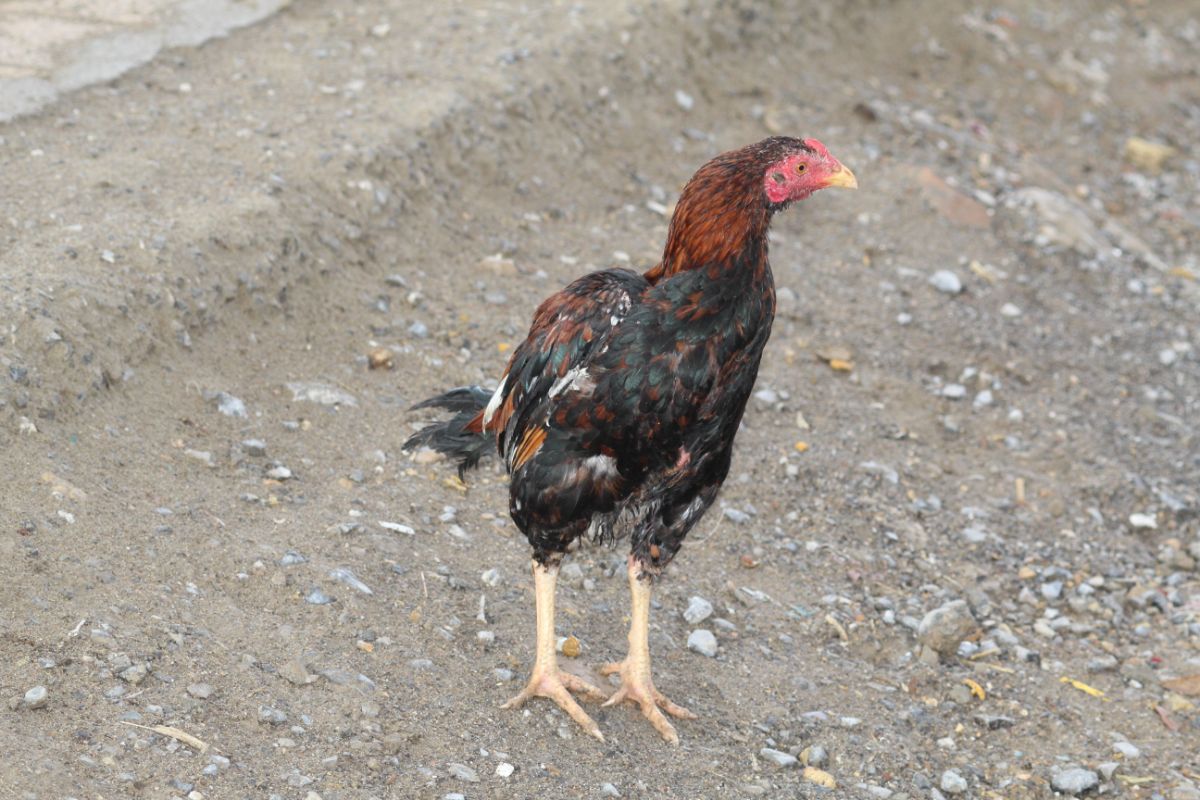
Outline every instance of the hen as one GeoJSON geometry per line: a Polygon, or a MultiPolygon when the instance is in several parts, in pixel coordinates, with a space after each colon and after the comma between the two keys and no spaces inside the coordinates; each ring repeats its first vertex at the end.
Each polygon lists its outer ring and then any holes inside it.
{"type": "Polygon", "coordinates": [[[515,709],[534,696],[551,698],[591,735],[604,740],[598,726],[569,693],[574,690],[595,701],[607,696],[599,688],[557,668],[554,631],[555,582],[561,560],[573,541],[583,536],[609,541],[628,537],[632,614],[627,657],[600,670],[621,675],[621,686],[604,704],[635,701],[658,732],[671,743],[679,739],[666,715],[695,719],[695,714],[663,697],[652,681],[648,641],[650,582],[675,556],[688,532],[711,506],[730,467],[734,439],[754,383],[775,312],[775,291],[768,259],[768,225],[776,212],[824,187],[857,187],[856,178],[816,140],[775,137],[718,156],[699,169],[677,200],[661,262],[644,274],[620,268],[585,275],[543,302],[535,314],[527,338],[515,351],[495,392],[466,386],[426,400],[415,408],[442,407],[456,414],[413,435],[405,447],[427,446],[456,458],[462,471],[475,465],[493,441],[510,475],[510,514],[532,546],[537,623],[536,657],[528,686],[503,706],[515,709]]]}

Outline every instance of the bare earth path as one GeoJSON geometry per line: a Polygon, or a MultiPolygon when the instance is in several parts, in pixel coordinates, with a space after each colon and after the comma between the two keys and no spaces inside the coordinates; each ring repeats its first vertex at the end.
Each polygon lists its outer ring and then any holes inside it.
{"type": "MultiPolygon", "coordinates": [[[[1200,230],[1200,30],[1186,2],[975,5],[849,2],[540,4],[296,1],[269,20],[198,48],[174,48],[113,82],[78,91],[0,131],[0,717],[0,798],[810,797],[832,778],[835,797],[1049,797],[1059,793],[1187,800],[1200,795],[1200,555],[1200,311],[1197,306],[1200,230]],[[779,224],[771,252],[782,304],[729,484],[661,584],[650,626],[659,688],[702,718],[680,724],[681,748],[668,748],[633,709],[590,709],[608,739],[599,746],[548,704],[500,712],[530,667],[534,618],[526,545],[507,519],[504,477],[488,465],[463,489],[449,467],[398,450],[413,421],[403,409],[438,388],[493,379],[544,294],[590,268],[654,263],[677,187],[711,154],[774,133],[819,136],[860,176],[860,192],[818,197],[779,224]],[[697,628],[716,635],[714,657],[686,646],[697,628]],[[208,750],[149,730],[160,724],[201,739],[208,750]],[[368,369],[368,352],[389,349],[393,368],[368,369]]],[[[559,635],[577,637],[581,674],[623,653],[627,606],[623,552],[584,547],[560,580],[559,635]]]]}

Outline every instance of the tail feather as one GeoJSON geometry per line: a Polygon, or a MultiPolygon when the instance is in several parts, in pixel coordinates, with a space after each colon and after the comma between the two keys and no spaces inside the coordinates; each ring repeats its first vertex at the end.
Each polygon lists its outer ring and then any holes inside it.
{"type": "Polygon", "coordinates": [[[467,470],[475,467],[493,444],[492,435],[471,431],[467,426],[489,402],[492,393],[482,387],[470,386],[456,388],[416,404],[411,409],[441,408],[456,413],[448,419],[424,427],[405,442],[403,449],[409,450],[424,446],[445,454],[449,457],[458,461],[458,471],[461,479],[467,470]]]}

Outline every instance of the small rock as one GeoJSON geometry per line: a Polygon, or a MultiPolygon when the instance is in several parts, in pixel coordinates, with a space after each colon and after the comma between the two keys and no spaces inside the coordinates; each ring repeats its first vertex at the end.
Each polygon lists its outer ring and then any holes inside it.
{"type": "Polygon", "coordinates": [[[764,747],[759,752],[760,757],[778,766],[784,768],[794,766],[798,764],[798,758],[785,752],[770,748],[764,747]]]}
{"type": "Polygon", "coordinates": [[[259,722],[273,726],[280,726],[287,722],[287,715],[281,711],[272,707],[260,705],[258,709],[258,718],[259,722]]]}
{"type": "Polygon", "coordinates": [[[259,439],[245,439],[240,444],[245,454],[251,457],[264,457],[266,454],[266,443],[259,439]]]}
{"type": "Polygon", "coordinates": [[[310,684],[317,680],[316,676],[309,673],[303,661],[296,659],[292,659],[279,667],[278,674],[290,683],[297,686],[310,684]]]}
{"type": "Polygon", "coordinates": [[[352,588],[361,593],[369,596],[374,594],[373,590],[359,579],[348,567],[339,567],[330,571],[329,577],[342,583],[352,588]]]}
{"type": "Polygon", "coordinates": [[[29,689],[24,695],[23,701],[25,706],[30,709],[39,709],[45,707],[48,701],[48,691],[45,686],[39,685],[29,689]]]}
{"type": "Polygon", "coordinates": [[[965,600],[956,600],[931,611],[921,620],[917,632],[918,638],[922,643],[943,656],[952,656],[957,650],[960,642],[973,632],[976,626],[976,622],[965,600]]]}
{"type": "Polygon", "coordinates": [[[609,797],[620,798],[621,794],[615,785],[609,782],[601,783],[600,789],[601,795],[609,797]]]}
{"type": "Polygon", "coordinates": [[[702,597],[696,596],[692,596],[689,600],[689,604],[687,608],[683,613],[683,617],[689,624],[696,625],[708,618],[713,612],[713,607],[711,603],[702,597]]]}
{"type": "Polygon", "coordinates": [[[1099,785],[1099,777],[1097,773],[1091,770],[1077,767],[1062,770],[1054,774],[1051,779],[1051,785],[1054,790],[1077,796],[1092,789],[1099,785]]]}
{"type": "Polygon", "coordinates": [[[939,291],[947,294],[956,295],[962,291],[963,285],[958,275],[952,271],[948,270],[938,270],[929,277],[928,281],[933,287],[939,291]]]}
{"type": "Polygon", "coordinates": [[[750,515],[738,509],[730,507],[725,507],[723,511],[724,516],[732,522],[736,524],[743,524],[748,523],[751,519],[750,515]]]}
{"type": "Polygon", "coordinates": [[[996,730],[1004,728],[1012,728],[1016,721],[1011,717],[982,714],[978,714],[974,716],[974,721],[983,728],[990,730],[996,730]]]}
{"type": "Polygon", "coordinates": [[[828,754],[825,748],[819,744],[807,746],[800,754],[800,760],[805,766],[822,767],[826,765],[828,761],[828,754]]]}
{"type": "Polygon", "coordinates": [[[1157,529],[1157,523],[1155,515],[1144,513],[1133,513],[1128,518],[1131,526],[1136,529],[1157,529]]]}
{"type": "Polygon", "coordinates": [[[238,418],[247,418],[248,414],[245,404],[241,399],[226,392],[220,391],[215,394],[214,398],[217,403],[217,407],[219,412],[227,416],[238,418]]]}
{"type": "Polygon", "coordinates": [[[1139,758],[1141,754],[1139,748],[1127,741],[1118,741],[1113,744],[1113,752],[1121,755],[1127,760],[1139,758]]]}
{"type": "Polygon", "coordinates": [[[317,605],[323,605],[333,603],[334,599],[329,596],[318,587],[314,587],[304,598],[306,603],[317,605]]]}
{"type": "Polygon", "coordinates": [[[206,683],[196,683],[188,686],[186,690],[189,695],[197,699],[205,700],[212,696],[213,691],[213,687],[206,683]]]}
{"type": "Polygon", "coordinates": [[[968,785],[966,779],[954,770],[945,770],[941,776],[940,785],[941,790],[947,794],[956,795],[966,792],[968,785]]]}
{"type": "Polygon", "coordinates": [[[498,253],[484,258],[479,262],[479,266],[495,275],[502,277],[512,277],[517,275],[518,271],[513,260],[498,253]]]}
{"type": "Polygon", "coordinates": [[[1116,670],[1119,665],[1118,659],[1114,656],[1106,654],[1090,659],[1087,664],[1087,670],[1092,673],[1098,673],[1116,670]]]}
{"type": "Polygon", "coordinates": [[[1011,318],[1015,318],[1021,316],[1023,312],[1020,308],[1011,302],[1007,302],[1002,305],[1000,309],[1001,315],[1011,318]]]}
{"type": "Polygon", "coordinates": [[[694,106],[694,99],[692,95],[682,90],[677,90],[674,95],[675,102],[679,107],[685,111],[690,111],[694,106]]]}
{"type": "Polygon", "coordinates": [[[476,783],[480,780],[476,771],[470,767],[464,764],[456,762],[452,762],[447,765],[448,772],[454,777],[467,782],[476,783]]]}
{"type": "Polygon", "coordinates": [[[302,401],[315,403],[320,405],[331,406],[343,405],[352,407],[358,405],[355,397],[340,389],[326,384],[315,382],[291,382],[285,385],[293,394],[293,401],[298,402],[302,401]]]}
{"type": "Polygon", "coordinates": [[[706,629],[697,629],[692,631],[687,640],[687,647],[691,650],[711,658],[717,656],[718,646],[715,635],[710,631],[706,629]]]}
{"type": "Polygon", "coordinates": [[[495,774],[502,778],[507,778],[511,776],[515,769],[513,764],[506,762],[500,762],[495,769],[495,774]]]}
{"type": "Polygon", "coordinates": [[[136,664],[118,673],[119,677],[123,680],[134,685],[138,685],[145,679],[148,674],[148,667],[144,664],[136,664]]]}
{"type": "Polygon", "coordinates": [[[1127,161],[1133,166],[1138,169],[1151,174],[1156,174],[1161,171],[1166,161],[1174,155],[1176,151],[1173,147],[1139,137],[1131,137],[1125,144],[1124,155],[1127,161]]]}
{"type": "Polygon", "coordinates": [[[369,369],[373,370],[384,369],[390,370],[394,368],[395,364],[395,353],[389,348],[380,346],[373,348],[369,351],[367,357],[369,369]]]}
{"type": "Polygon", "coordinates": [[[955,400],[963,399],[967,393],[966,387],[957,383],[950,383],[942,387],[939,393],[942,397],[955,400]]]}
{"type": "Polygon", "coordinates": [[[268,470],[265,474],[268,478],[279,481],[285,481],[290,479],[294,476],[292,472],[288,467],[281,465],[277,465],[268,470]]]}

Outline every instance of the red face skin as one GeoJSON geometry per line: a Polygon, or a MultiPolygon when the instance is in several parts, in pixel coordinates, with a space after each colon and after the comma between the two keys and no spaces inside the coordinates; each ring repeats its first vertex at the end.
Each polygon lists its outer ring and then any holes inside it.
{"type": "Polygon", "coordinates": [[[857,184],[853,174],[831,155],[823,144],[815,139],[806,139],[804,143],[812,152],[798,152],[787,156],[769,167],[764,174],[764,190],[768,200],[772,205],[788,203],[806,198],[816,191],[831,186],[854,188],[857,184]]]}

